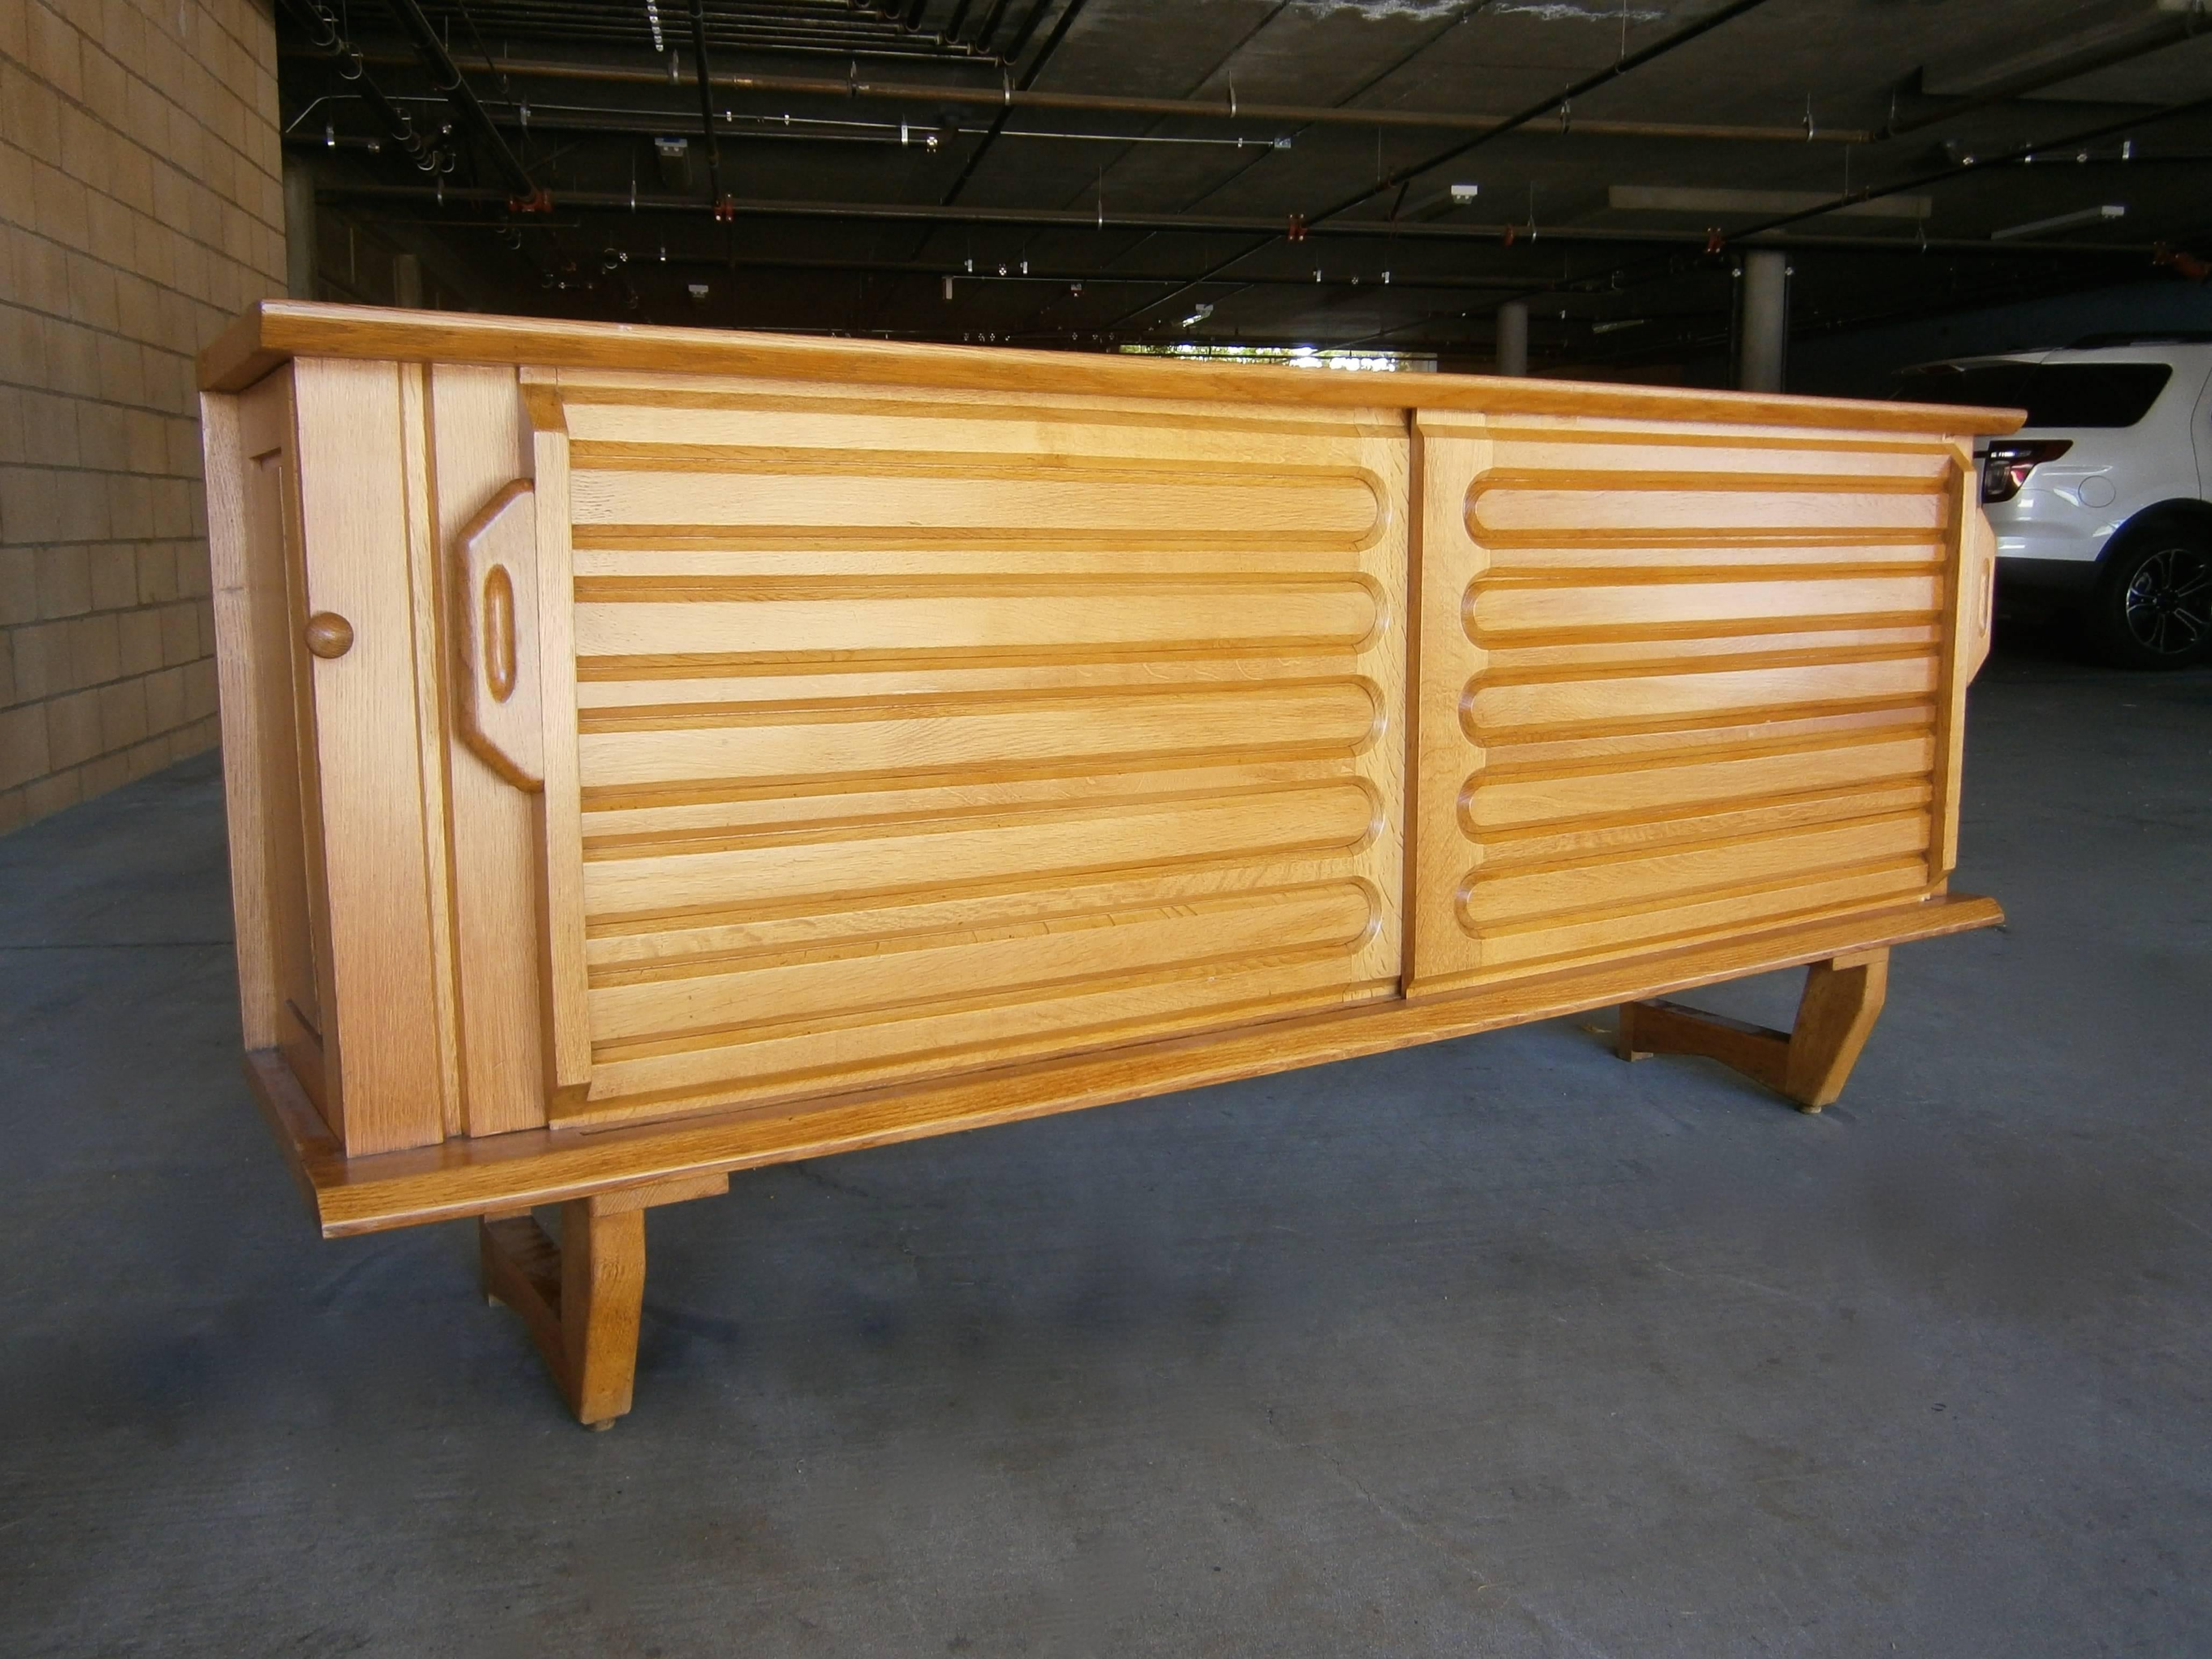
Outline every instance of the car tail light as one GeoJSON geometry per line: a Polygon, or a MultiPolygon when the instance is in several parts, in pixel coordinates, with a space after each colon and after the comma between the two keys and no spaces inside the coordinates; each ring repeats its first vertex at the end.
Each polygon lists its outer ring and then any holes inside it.
{"type": "Polygon", "coordinates": [[[2018,495],[2035,466],[2060,458],[2072,447],[2071,441],[2056,440],[2026,441],[2015,440],[1991,443],[1984,459],[1981,475],[1981,500],[1984,504],[2005,501],[2018,495]]]}

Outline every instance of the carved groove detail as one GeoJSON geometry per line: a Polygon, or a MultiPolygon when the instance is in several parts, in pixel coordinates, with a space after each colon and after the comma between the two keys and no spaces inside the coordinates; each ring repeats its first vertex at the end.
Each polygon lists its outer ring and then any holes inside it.
{"type": "Polygon", "coordinates": [[[701,391],[669,384],[564,388],[572,442],[578,753],[592,1086],[572,1122],[793,1096],[821,1077],[850,1086],[1382,994],[1397,970],[1403,644],[1394,611],[1402,585],[1405,441],[1358,422],[1206,421],[1101,408],[701,391]]]}
{"type": "Polygon", "coordinates": [[[1911,897],[1929,887],[1947,596],[1959,508],[1952,451],[1923,442],[1720,430],[1586,429],[1524,420],[1493,427],[1455,487],[1464,490],[1456,623],[1447,637],[1426,623],[1425,681],[1460,665],[1456,729],[1464,758],[1455,814],[1463,872],[1429,933],[1428,982],[1517,974],[1911,897]]]}

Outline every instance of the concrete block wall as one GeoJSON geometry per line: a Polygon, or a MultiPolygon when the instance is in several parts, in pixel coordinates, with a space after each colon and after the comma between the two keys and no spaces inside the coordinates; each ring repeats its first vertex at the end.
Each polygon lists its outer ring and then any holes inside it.
{"type": "Polygon", "coordinates": [[[250,301],[283,292],[285,260],[273,27],[254,0],[0,0],[0,832],[215,744],[218,739],[210,584],[196,409],[194,355],[250,301]]]}

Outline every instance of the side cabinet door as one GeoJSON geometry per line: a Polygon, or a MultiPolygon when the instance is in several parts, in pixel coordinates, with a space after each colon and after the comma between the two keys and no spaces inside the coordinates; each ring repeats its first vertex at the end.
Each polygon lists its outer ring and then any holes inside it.
{"type": "Polygon", "coordinates": [[[292,371],[276,371],[235,400],[208,400],[210,542],[222,681],[224,756],[241,986],[242,1029],[248,1049],[276,1048],[330,1126],[341,1126],[334,1041],[325,1044],[326,1005],[331,1004],[330,927],[322,867],[323,833],[316,774],[311,659],[304,646],[307,611],[301,550],[292,371]]]}
{"type": "Polygon", "coordinates": [[[531,387],[542,627],[548,980],[562,1120],[611,1120],[925,1076],[1395,994],[1401,963],[1406,433],[1395,416],[565,374],[531,387]]]}
{"type": "Polygon", "coordinates": [[[444,860],[434,669],[418,672],[418,653],[434,639],[432,552],[423,517],[422,371],[388,362],[302,360],[293,364],[299,528],[286,628],[296,681],[302,769],[310,776],[309,858],[327,908],[317,914],[326,1113],[350,1156],[429,1144],[444,1137],[451,1089],[449,1002],[441,988],[444,860]]]}
{"type": "Polygon", "coordinates": [[[1952,863],[1961,695],[1983,647],[1984,535],[1961,447],[1940,438],[1606,418],[1420,415],[1419,732],[1409,958],[1415,992],[1492,981],[1917,899],[1940,890],[1952,863]]]}

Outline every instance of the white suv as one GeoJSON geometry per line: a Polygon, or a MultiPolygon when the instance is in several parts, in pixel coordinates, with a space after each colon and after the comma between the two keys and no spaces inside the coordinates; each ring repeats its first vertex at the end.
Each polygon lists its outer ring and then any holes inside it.
{"type": "Polygon", "coordinates": [[[2009,586],[2054,590],[2081,605],[2093,637],[2112,659],[2131,667],[2179,667],[2212,658],[2212,332],[2091,337],[2068,349],[1963,359],[1919,366],[1899,375],[1896,394],[1906,399],[2026,408],[2028,418],[2019,434],[1979,448],[1982,501],[1997,538],[1999,579],[2009,586]]]}

